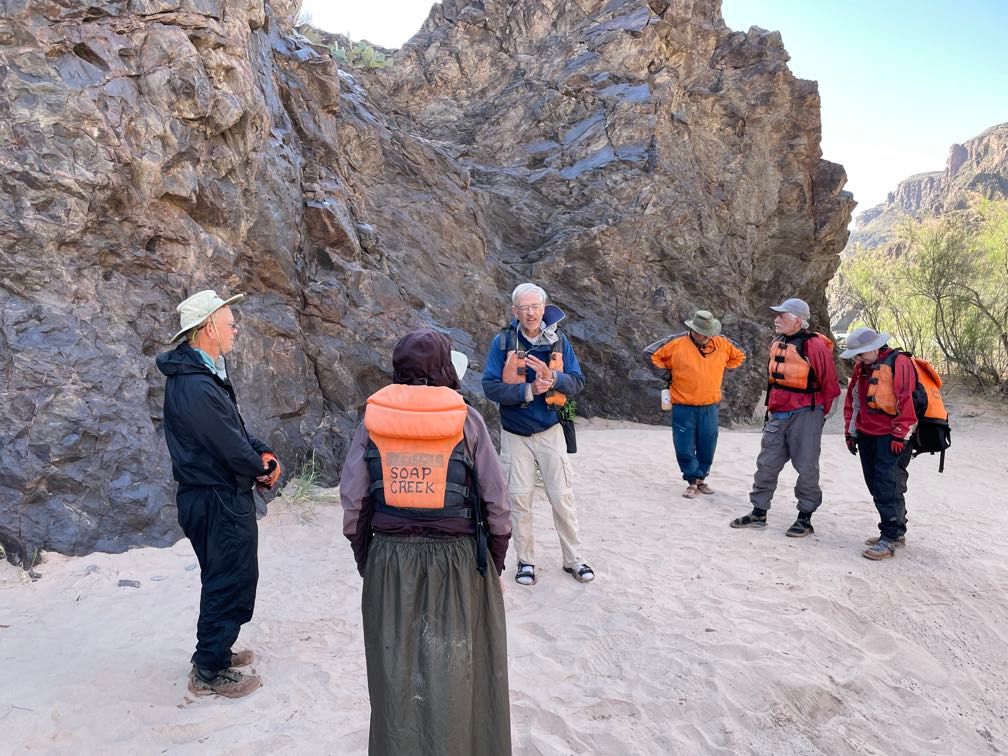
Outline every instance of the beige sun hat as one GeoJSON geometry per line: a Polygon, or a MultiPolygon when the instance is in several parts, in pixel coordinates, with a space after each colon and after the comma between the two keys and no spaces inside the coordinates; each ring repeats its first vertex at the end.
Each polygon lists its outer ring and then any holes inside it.
{"type": "Polygon", "coordinates": [[[685,325],[692,330],[705,336],[712,337],[721,333],[721,322],[713,316],[711,312],[706,310],[697,310],[691,320],[684,321],[685,325]]]}
{"type": "Polygon", "coordinates": [[[214,290],[203,290],[189,297],[179,304],[176,308],[180,315],[180,330],[172,337],[171,342],[175,342],[188,331],[200,325],[211,315],[220,308],[239,301],[244,298],[245,294],[237,294],[225,300],[218,295],[214,290]]]}

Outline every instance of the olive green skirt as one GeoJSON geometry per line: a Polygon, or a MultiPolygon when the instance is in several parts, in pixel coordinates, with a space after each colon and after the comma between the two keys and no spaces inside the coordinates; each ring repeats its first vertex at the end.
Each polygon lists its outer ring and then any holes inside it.
{"type": "Polygon", "coordinates": [[[363,629],[371,710],[369,753],[373,756],[420,754],[455,756],[494,756],[511,753],[505,614],[500,581],[492,567],[482,577],[476,569],[473,536],[428,537],[375,534],[368,551],[362,594],[363,629]]]}

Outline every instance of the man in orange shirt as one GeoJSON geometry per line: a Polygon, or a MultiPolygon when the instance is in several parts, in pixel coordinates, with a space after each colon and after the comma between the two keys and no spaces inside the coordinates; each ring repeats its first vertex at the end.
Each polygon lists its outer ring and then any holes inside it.
{"type": "Polygon", "coordinates": [[[713,494],[713,490],[706,482],[714,456],[718,434],[718,408],[721,397],[721,387],[725,369],[733,370],[744,362],[746,355],[729,339],[720,335],[721,323],[708,310],[698,310],[692,319],[684,322],[690,331],[671,338],[651,355],[653,366],[668,371],[670,396],[672,403],[673,442],[679,467],[688,486],[683,494],[684,498],[695,498],[698,493],[713,494]]]}

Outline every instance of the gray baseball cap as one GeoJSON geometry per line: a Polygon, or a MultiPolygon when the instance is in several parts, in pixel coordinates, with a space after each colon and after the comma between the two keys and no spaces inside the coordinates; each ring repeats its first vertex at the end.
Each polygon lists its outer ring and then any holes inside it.
{"type": "Polygon", "coordinates": [[[809,306],[804,300],[797,298],[789,298],[777,306],[771,306],[771,309],[777,312],[788,313],[793,314],[805,320],[810,320],[810,310],[809,306]]]}

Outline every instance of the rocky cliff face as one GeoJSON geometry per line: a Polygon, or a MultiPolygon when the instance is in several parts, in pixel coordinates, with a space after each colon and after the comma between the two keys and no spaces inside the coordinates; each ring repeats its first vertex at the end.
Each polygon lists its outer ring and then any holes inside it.
{"type": "Polygon", "coordinates": [[[110,0],[83,5],[68,0],[0,0],[0,381],[0,538],[13,558],[29,558],[37,547],[72,553],[169,542],[177,537],[170,470],[160,428],[163,381],[152,360],[177,328],[174,305],[202,287],[251,295],[239,308],[240,343],[229,364],[248,424],[275,447],[290,469],[312,454],[331,483],[365,396],[389,380],[391,346],[408,329],[426,324],[445,329],[475,362],[463,389],[479,403],[479,372],[488,341],[507,317],[507,292],[522,279],[539,280],[564,310],[589,383],[579,412],[656,421],[656,394],[639,361],[640,348],[702,305],[723,315],[726,332],[755,354],[727,389],[726,416],[747,415],[759,395],[768,303],[797,293],[825,314],[824,288],[837,263],[853,204],[840,166],[821,160],[817,86],[793,77],[778,33],[726,29],[714,0],[559,3],[528,0],[442,3],[387,70],[341,71],[325,49],[290,29],[296,4],[245,0],[110,0]]]}
{"type": "Polygon", "coordinates": [[[962,144],[953,144],[950,149],[945,170],[918,174],[901,181],[894,192],[888,195],[886,202],[868,209],[859,215],[849,243],[871,248],[887,245],[892,239],[896,228],[903,219],[935,216],[966,208],[972,197],[981,196],[990,199],[1008,199],[1008,122],[991,128],[962,144]]]}

